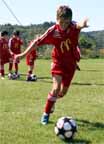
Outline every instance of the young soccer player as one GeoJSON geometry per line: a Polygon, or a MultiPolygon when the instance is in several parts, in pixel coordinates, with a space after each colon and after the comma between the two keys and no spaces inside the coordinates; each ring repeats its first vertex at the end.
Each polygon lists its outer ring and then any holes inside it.
{"type": "Polygon", "coordinates": [[[23,56],[27,53],[34,47],[36,48],[40,46],[45,44],[49,44],[54,45],[54,47],[52,51],[52,60],[51,71],[53,79],[53,83],[51,91],[48,94],[43,114],[41,119],[41,123],[44,125],[48,124],[51,111],[58,98],[60,98],[64,96],[67,92],[71,83],[71,82],[76,70],[76,65],[80,58],[80,56],[79,52],[77,48],[78,43],[78,39],[80,31],[83,28],[88,27],[87,22],[89,20],[85,19],[81,22],[77,23],[72,21],[72,12],[71,8],[65,5],[63,5],[58,7],[56,15],[57,23],[51,27],[41,36],[37,39],[34,39],[31,45],[21,54],[16,56],[15,58],[17,58],[21,56],[23,56]]]}
{"type": "MultiPolygon", "coordinates": [[[[17,31],[14,31],[12,36],[9,41],[9,48],[10,52],[16,54],[20,54],[21,52],[21,45],[23,45],[23,42],[21,38],[20,37],[20,31],[16,30],[17,31]]],[[[12,76],[12,72],[13,66],[14,64],[15,74],[18,79],[19,77],[20,76],[18,72],[18,67],[19,69],[18,65],[20,61],[19,58],[17,60],[13,59],[14,60],[10,62],[9,65],[9,78],[11,74],[12,76]]]]}
{"type": "Polygon", "coordinates": [[[4,64],[8,63],[8,62],[12,61],[12,55],[10,53],[8,46],[8,32],[6,31],[2,31],[0,35],[0,73],[1,79],[4,79],[5,73],[4,68],[4,64]]]}
{"type": "MultiPolygon", "coordinates": [[[[26,80],[29,81],[36,81],[37,80],[37,76],[33,74],[33,70],[35,70],[35,62],[37,57],[37,53],[36,49],[32,49],[26,56],[26,63],[28,67],[28,71],[26,80]]],[[[32,42],[28,43],[31,44],[31,43],[32,42]]]]}

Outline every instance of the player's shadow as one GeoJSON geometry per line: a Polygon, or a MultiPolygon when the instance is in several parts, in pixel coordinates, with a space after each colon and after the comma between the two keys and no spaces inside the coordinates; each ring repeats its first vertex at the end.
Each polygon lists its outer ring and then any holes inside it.
{"type": "Polygon", "coordinates": [[[91,83],[85,82],[87,83],[79,82],[72,82],[72,85],[76,85],[87,86],[104,86],[104,84],[91,83]]]}
{"type": "Polygon", "coordinates": [[[77,119],[75,120],[77,121],[79,126],[84,127],[86,127],[91,130],[99,129],[104,131],[104,123],[96,122],[91,122],[87,120],[77,119]]]}
{"type": "Polygon", "coordinates": [[[83,139],[74,139],[69,141],[65,141],[64,140],[65,144],[91,144],[91,141],[83,139]]]}
{"type": "Polygon", "coordinates": [[[37,77],[38,80],[42,82],[51,83],[52,83],[52,77],[45,76],[43,77],[37,77]]]}
{"type": "Polygon", "coordinates": [[[104,70],[97,69],[99,70],[93,69],[82,69],[79,71],[83,71],[96,72],[100,72],[104,70]]]}

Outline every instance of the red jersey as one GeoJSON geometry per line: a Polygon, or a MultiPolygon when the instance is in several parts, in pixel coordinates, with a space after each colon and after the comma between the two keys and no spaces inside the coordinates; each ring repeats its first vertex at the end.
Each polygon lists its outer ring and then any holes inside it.
{"type": "Polygon", "coordinates": [[[0,64],[4,64],[10,61],[8,60],[11,58],[13,57],[10,55],[8,44],[8,40],[4,39],[5,38],[0,38],[0,64]]]}
{"type": "Polygon", "coordinates": [[[71,64],[75,64],[78,59],[79,59],[79,55],[80,55],[77,49],[79,33],[80,33],[80,30],[76,28],[76,26],[75,22],[71,22],[71,23],[68,28],[64,31],[62,30],[58,24],[56,24],[48,29],[43,35],[36,40],[36,44],[39,46],[45,44],[49,44],[54,45],[54,47],[52,51],[52,58],[54,63],[59,63],[63,65],[68,64],[68,65],[71,64]]]}
{"type": "Polygon", "coordinates": [[[18,37],[12,37],[11,39],[10,37],[9,43],[9,47],[13,53],[18,54],[22,53],[21,52],[21,46],[23,43],[23,41],[18,37]]]}

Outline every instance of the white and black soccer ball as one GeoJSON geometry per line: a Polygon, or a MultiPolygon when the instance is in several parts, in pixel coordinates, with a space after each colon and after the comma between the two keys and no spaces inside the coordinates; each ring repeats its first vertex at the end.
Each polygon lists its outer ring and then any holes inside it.
{"type": "Polygon", "coordinates": [[[12,80],[13,80],[17,79],[17,75],[14,73],[9,73],[8,76],[9,79],[12,80]]]}
{"type": "Polygon", "coordinates": [[[77,125],[75,120],[70,117],[66,116],[67,117],[62,117],[58,119],[55,125],[55,126],[54,130],[56,135],[61,139],[67,141],[69,141],[73,139],[75,135],[75,134],[77,131],[77,125]]]}
{"type": "Polygon", "coordinates": [[[33,74],[31,74],[31,80],[33,81],[37,81],[37,76],[33,74]]]}

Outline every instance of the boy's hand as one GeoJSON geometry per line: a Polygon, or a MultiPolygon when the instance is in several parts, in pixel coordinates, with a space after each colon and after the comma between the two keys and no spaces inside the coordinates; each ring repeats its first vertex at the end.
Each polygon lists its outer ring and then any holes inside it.
{"type": "Polygon", "coordinates": [[[88,18],[87,18],[83,20],[82,25],[82,26],[87,28],[88,26],[89,28],[88,23],[88,18]]]}
{"type": "Polygon", "coordinates": [[[78,23],[77,24],[77,28],[80,29],[89,27],[88,24],[88,20],[90,19],[86,18],[84,20],[78,23]]]}
{"type": "Polygon", "coordinates": [[[18,55],[14,55],[14,58],[15,60],[19,58],[19,56],[18,55]]]}

